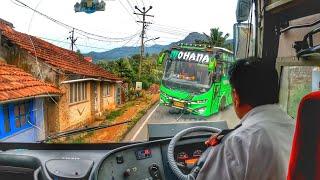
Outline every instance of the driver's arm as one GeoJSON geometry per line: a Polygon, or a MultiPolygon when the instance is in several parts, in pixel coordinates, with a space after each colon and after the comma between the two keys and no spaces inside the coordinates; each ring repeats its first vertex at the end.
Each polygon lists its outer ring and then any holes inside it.
{"type": "Polygon", "coordinates": [[[284,167],[278,166],[282,164],[277,161],[281,160],[272,148],[272,140],[263,132],[255,130],[254,132],[250,132],[250,130],[245,130],[241,132],[225,138],[225,140],[221,142],[222,143],[212,147],[202,168],[199,173],[197,180],[210,180],[214,179],[223,180],[279,180],[280,175],[278,170],[284,167]]]}
{"type": "Polygon", "coordinates": [[[215,179],[224,180],[244,180],[245,169],[246,165],[245,166],[246,158],[246,150],[239,147],[245,147],[244,143],[240,138],[236,137],[226,139],[226,141],[218,145],[213,147],[208,147],[211,148],[210,152],[207,157],[206,161],[197,177],[197,180],[215,179]]]}

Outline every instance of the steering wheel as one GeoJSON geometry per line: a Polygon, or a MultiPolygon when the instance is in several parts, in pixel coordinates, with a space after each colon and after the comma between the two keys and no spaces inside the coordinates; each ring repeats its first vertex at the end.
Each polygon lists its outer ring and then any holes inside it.
{"type": "Polygon", "coordinates": [[[196,126],[198,127],[193,127],[185,129],[176,134],[171,140],[168,147],[167,154],[169,165],[171,169],[178,178],[180,180],[195,180],[209,152],[210,151],[205,151],[201,156],[199,159],[197,164],[192,170],[189,174],[184,174],[178,167],[174,158],[174,150],[177,143],[184,136],[191,133],[196,132],[204,132],[219,133],[221,130],[217,128],[204,126],[196,126]]]}

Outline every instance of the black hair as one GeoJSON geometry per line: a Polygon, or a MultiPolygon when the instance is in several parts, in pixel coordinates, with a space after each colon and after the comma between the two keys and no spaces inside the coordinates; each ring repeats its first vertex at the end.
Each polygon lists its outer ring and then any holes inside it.
{"type": "Polygon", "coordinates": [[[266,64],[261,60],[256,58],[250,58],[238,60],[231,66],[228,73],[231,86],[236,91],[238,95],[240,100],[240,104],[248,104],[253,107],[269,104],[274,104],[279,102],[279,85],[278,74],[275,68],[271,67],[266,64]]]}

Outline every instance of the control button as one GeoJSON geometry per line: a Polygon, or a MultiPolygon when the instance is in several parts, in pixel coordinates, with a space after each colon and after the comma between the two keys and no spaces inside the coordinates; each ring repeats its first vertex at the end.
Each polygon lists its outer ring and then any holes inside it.
{"type": "Polygon", "coordinates": [[[124,160],[122,155],[118,155],[117,154],[116,159],[117,164],[121,164],[124,163],[124,160]]]}
{"type": "Polygon", "coordinates": [[[133,167],[132,170],[133,172],[137,172],[138,168],[137,167],[133,167]]]}
{"type": "Polygon", "coordinates": [[[153,165],[149,166],[149,172],[151,176],[154,180],[161,180],[162,178],[161,179],[160,169],[158,165],[156,164],[151,164],[153,165]]]}
{"type": "Polygon", "coordinates": [[[131,175],[131,171],[132,170],[128,169],[123,173],[124,177],[127,177],[131,175]]]}

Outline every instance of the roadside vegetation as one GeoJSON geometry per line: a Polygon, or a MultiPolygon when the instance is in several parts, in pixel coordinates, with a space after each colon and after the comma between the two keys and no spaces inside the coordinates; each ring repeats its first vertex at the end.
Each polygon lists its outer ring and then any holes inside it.
{"type": "Polygon", "coordinates": [[[163,72],[163,66],[157,64],[158,55],[147,55],[141,63],[141,75],[140,80],[138,76],[139,72],[140,55],[133,55],[132,57],[124,58],[119,59],[114,61],[104,60],[99,61],[97,64],[108,71],[117,75],[123,79],[124,83],[128,83],[128,90],[127,94],[128,100],[132,100],[136,96],[135,87],[135,82],[142,82],[143,89],[146,90],[153,84],[160,84],[163,72]]]}

